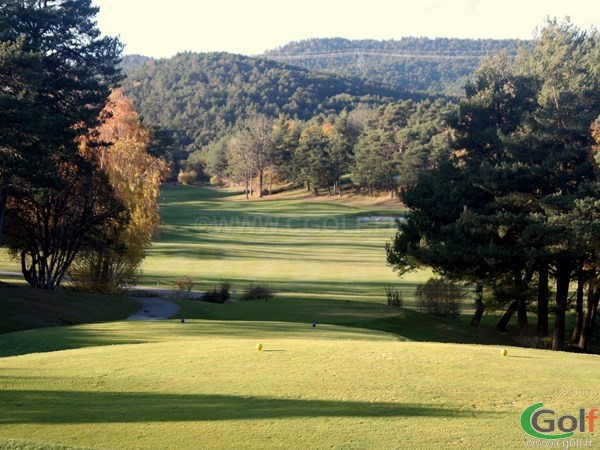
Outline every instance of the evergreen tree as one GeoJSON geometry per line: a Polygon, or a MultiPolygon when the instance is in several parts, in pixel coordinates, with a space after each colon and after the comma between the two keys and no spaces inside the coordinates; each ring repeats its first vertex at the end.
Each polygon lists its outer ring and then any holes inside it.
{"type": "MultiPolygon", "coordinates": [[[[99,224],[105,214],[99,210],[105,207],[88,205],[83,210],[69,199],[73,192],[80,192],[79,187],[96,183],[93,165],[78,156],[77,138],[99,123],[98,118],[112,86],[122,79],[117,66],[122,46],[117,39],[101,36],[94,19],[99,8],[91,6],[91,0],[56,0],[52,1],[10,0],[0,4],[0,61],[3,77],[11,80],[1,94],[0,105],[6,122],[16,124],[9,133],[5,126],[0,133],[2,153],[11,155],[0,162],[0,209],[10,195],[17,195],[23,202],[7,201],[8,208],[12,207],[10,227],[29,222],[33,211],[45,208],[58,215],[62,210],[65,217],[53,218],[67,226],[69,220],[83,220],[82,215],[98,213],[99,224]],[[81,184],[73,184],[73,176],[89,176],[90,180],[80,180],[81,184]],[[60,202],[76,209],[59,208],[60,202]],[[25,205],[30,205],[32,211],[25,211],[25,205]]],[[[55,257],[45,253],[50,247],[41,244],[36,248],[15,236],[24,236],[23,230],[9,229],[5,226],[6,233],[11,234],[13,249],[21,258],[27,278],[32,272],[31,268],[43,260],[55,257]],[[14,247],[23,244],[22,248],[14,247]]],[[[31,282],[41,287],[52,288],[57,287],[56,275],[66,268],[40,267],[38,273],[49,270],[54,272],[42,274],[46,281],[31,282]]],[[[69,251],[80,248],[81,237],[73,237],[75,242],[62,242],[64,246],[74,245],[69,251]]],[[[28,232],[41,231],[38,226],[46,219],[39,217],[28,232]]],[[[94,227],[74,226],[74,230],[89,233],[94,227]]],[[[95,199],[100,203],[107,198],[100,195],[95,199]]]]}

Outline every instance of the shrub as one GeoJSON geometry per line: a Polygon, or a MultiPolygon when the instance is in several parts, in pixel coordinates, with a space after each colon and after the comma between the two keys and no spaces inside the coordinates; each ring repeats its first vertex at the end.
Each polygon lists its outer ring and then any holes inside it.
{"type": "Polygon", "coordinates": [[[396,289],[391,285],[386,285],[385,289],[387,300],[387,304],[390,306],[403,307],[403,297],[400,291],[396,289]]]}
{"type": "Polygon", "coordinates": [[[177,181],[185,185],[189,185],[193,183],[197,180],[197,175],[196,171],[192,170],[188,171],[181,170],[178,175],[177,181]]]}
{"type": "Polygon", "coordinates": [[[190,292],[192,289],[194,285],[193,281],[191,277],[187,275],[185,275],[178,279],[175,283],[178,291],[185,291],[190,292]]]}
{"type": "Polygon", "coordinates": [[[426,283],[418,286],[415,292],[415,296],[417,300],[417,306],[423,311],[433,315],[457,319],[461,313],[462,303],[464,293],[461,287],[457,284],[441,278],[430,278],[426,283]]]}
{"type": "Polygon", "coordinates": [[[265,285],[251,284],[243,293],[241,299],[244,300],[267,300],[273,298],[273,291],[269,286],[265,285]]]}
{"type": "Polygon", "coordinates": [[[222,183],[220,177],[216,175],[214,175],[210,177],[210,181],[209,181],[212,186],[217,186],[221,187],[222,185],[222,183]]]}
{"type": "Polygon", "coordinates": [[[230,284],[227,282],[222,282],[218,288],[216,287],[202,294],[200,300],[205,302],[222,304],[226,302],[230,299],[230,284]]]}

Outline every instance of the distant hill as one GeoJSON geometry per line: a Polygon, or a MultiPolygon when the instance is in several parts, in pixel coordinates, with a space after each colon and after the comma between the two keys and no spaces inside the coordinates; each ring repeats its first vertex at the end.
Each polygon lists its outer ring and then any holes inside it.
{"type": "Polygon", "coordinates": [[[518,47],[528,41],[510,40],[482,40],[413,37],[397,40],[350,40],[341,38],[313,39],[293,42],[276,49],[265,52],[263,57],[313,70],[323,71],[359,77],[367,80],[389,84],[406,90],[451,95],[460,95],[466,79],[474,70],[483,58],[505,50],[510,54],[516,54],[518,47]]]}
{"type": "Polygon", "coordinates": [[[275,117],[283,113],[301,119],[308,119],[320,113],[338,113],[345,108],[351,109],[360,104],[375,105],[412,98],[419,101],[425,96],[375,82],[347,76],[312,72],[306,69],[260,58],[254,58],[224,53],[183,53],[169,59],[147,60],[129,73],[124,85],[125,91],[134,101],[138,110],[148,124],[160,126],[169,130],[174,138],[178,152],[190,152],[231,130],[238,121],[246,119],[251,113],[259,112],[275,117]]]}
{"type": "Polygon", "coordinates": [[[127,55],[123,56],[122,60],[120,65],[125,75],[129,74],[133,71],[138,69],[146,63],[154,59],[153,58],[141,55],[127,55]]]}

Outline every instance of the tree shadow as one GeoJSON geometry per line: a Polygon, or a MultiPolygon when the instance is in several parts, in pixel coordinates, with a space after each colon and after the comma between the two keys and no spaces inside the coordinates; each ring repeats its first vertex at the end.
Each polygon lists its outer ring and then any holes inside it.
{"type": "Polygon", "coordinates": [[[126,392],[96,392],[5,390],[0,392],[0,402],[3,406],[3,413],[0,417],[0,424],[70,424],[93,423],[127,423],[150,422],[243,420],[278,418],[324,417],[472,417],[493,414],[482,410],[477,412],[407,403],[291,399],[226,395],[138,393],[126,392]]]}

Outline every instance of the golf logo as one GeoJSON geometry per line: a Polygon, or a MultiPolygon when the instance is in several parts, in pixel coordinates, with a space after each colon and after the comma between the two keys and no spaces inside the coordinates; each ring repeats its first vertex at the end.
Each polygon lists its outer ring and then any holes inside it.
{"type": "Polygon", "coordinates": [[[533,438],[548,440],[553,440],[568,439],[573,437],[576,431],[582,433],[586,432],[593,433],[598,416],[599,408],[591,408],[587,410],[583,408],[579,409],[576,415],[565,415],[557,416],[554,410],[545,408],[543,403],[536,403],[525,409],[521,415],[520,422],[523,431],[533,438]]]}

